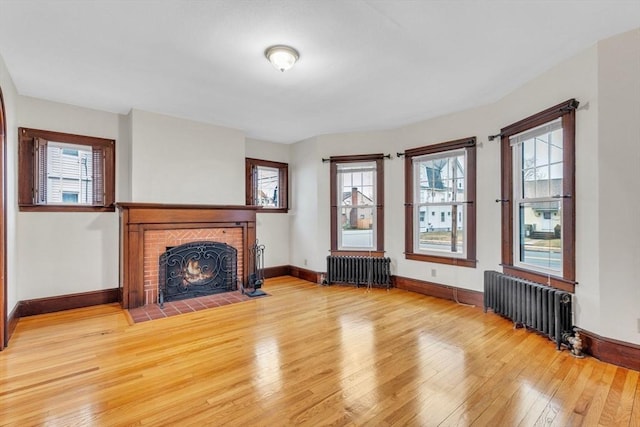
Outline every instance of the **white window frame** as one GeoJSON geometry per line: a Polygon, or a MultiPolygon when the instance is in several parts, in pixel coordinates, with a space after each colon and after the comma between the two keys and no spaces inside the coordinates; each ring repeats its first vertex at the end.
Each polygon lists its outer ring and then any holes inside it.
{"type": "MultiPolygon", "coordinates": [[[[467,193],[468,184],[467,163],[467,151],[464,149],[454,149],[437,153],[418,156],[412,158],[413,180],[413,186],[414,192],[413,196],[414,216],[414,226],[413,231],[414,253],[419,254],[438,256],[444,256],[456,258],[467,258],[467,252],[468,242],[467,209],[468,200],[467,193]],[[420,165],[425,161],[449,158],[455,158],[462,155],[464,159],[463,167],[464,171],[463,200],[449,201],[442,201],[424,202],[420,200],[420,165]],[[459,252],[454,252],[450,249],[424,249],[420,247],[420,237],[421,233],[420,220],[420,210],[424,207],[428,213],[430,207],[432,208],[453,206],[456,205],[461,209],[462,215],[463,249],[459,252]]],[[[450,210],[448,215],[444,215],[445,211],[439,211],[439,215],[434,216],[442,222],[442,216],[445,220],[452,218],[450,210]]],[[[437,210],[432,210],[432,216],[437,210]]]]}
{"type": "MultiPolygon", "coordinates": [[[[476,137],[469,137],[460,139],[422,146],[405,150],[404,157],[405,169],[405,258],[409,260],[452,265],[462,267],[475,268],[477,264],[476,255],[476,210],[475,206],[476,190],[476,137]],[[464,200],[458,200],[456,204],[463,204],[463,248],[462,252],[442,251],[432,251],[419,248],[420,225],[419,220],[419,206],[415,206],[419,191],[419,178],[416,178],[416,171],[414,159],[437,158],[450,157],[464,152],[464,200]]],[[[433,209],[427,217],[432,219],[434,226],[441,218],[433,209]]],[[[429,203],[433,205],[450,204],[443,195],[444,201],[429,203]]],[[[451,215],[445,217],[453,219],[451,215]]],[[[424,205],[421,201],[418,205],[424,205]]]]}
{"type": "MultiPolygon", "coordinates": [[[[513,192],[512,196],[513,233],[513,260],[514,266],[549,275],[563,276],[562,258],[563,252],[561,246],[558,252],[560,253],[560,265],[559,269],[546,268],[542,266],[525,262],[520,260],[520,248],[525,246],[521,239],[526,237],[524,231],[520,227],[526,224],[520,224],[520,207],[525,204],[544,203],[549,203],[558,204],[560,213],[559,218],[562,226],[562,205],[561,200],[562,194],[550,194],[546,196],[538,197],[526,197],[524,193],[523,166],[522,143],[529,140],[536,135],[541,135],[541,131],[548,135],[550,133],[556,130],[562,130],[562,118],[556,118],[548,122],[509,137],[512,151],[513,169],[513,192]]],[[[549,157],[547,167],[552,163],[549,157]]],[[[553,179],[550,175],[548,179],[553,179]]]]}
{"type": "Polygon", "coordinates": [[[570,292],[574,292],[576,283],[576,205],[575,200],[576,182],[576,113],[579,103],[575,98],[565,101],[502,128],[499,135],[501,140],[501,198],[496,201],[501,203],[501,224],[502,228],[501,263],[504,273],[547,285],[570,292]],[[546,273],[516,264],[515,248],[518,244],[515,239],[515,230],[518,226],[514,208],[514,172],[513,150],[511,144],[511,137],[549,123],[558,118],[562,118],[563,140],[562,145],[563,169],[562,194],[552,195],[562,205],[558,215],[562,215],[562,225],[560,231],[562,238],[562,274],[554,274],[546,273]]]}
{"type": "Polygon", "coordinates": [[[364,161],[360,162],[337,163],[336,180],[338,188],[336,192],[337,196],[336,204],[338,217],[341,217],[343,209],[349,208],[354,209],[371,209],[372,214],[371,223],[372,221],[371,232],[371,245],[367,246],[347,246],[343,245],[343,230],[341,226],[338,226],[337,233],[338,250],[345,251],[375,251],[377,246],[377,228],[376,207],[377,203],[376,199],[377,191],[377,166],[375,161],[364,161]],[[344,182],[344,175],[353,173],[355,172],[372,172],[372,204],[365,205],[361,204],[353,205],[348,205],[344,204],[343,196],[344,182]]]}

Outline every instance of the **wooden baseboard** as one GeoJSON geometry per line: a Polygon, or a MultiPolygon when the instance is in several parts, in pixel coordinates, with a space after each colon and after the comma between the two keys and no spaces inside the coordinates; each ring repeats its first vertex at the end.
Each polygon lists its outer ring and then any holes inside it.
{"type": "Polygon", "coordinates": [[[423,294],[453,301],[457,301],[466,304],[471,304],[476,306],[482,308],[484,303],[483,298],[483,292],[470,290],[461,288],[429,282],[400,276],[395,276],[395,287],[423,294]]]}
{"type": "Polygon", "coordinates": [[[306,269],[294,266],[290,266],[290,275],[295,277],[315,283],[319,284],[321,281],[321,273],[306,269]]]}
{"type": "Polygon", "coordinates": [[[72,309],[96,305],[119,302],[120,294],[119,288],[114,288],[102,290],[57,296],[21,301],[18,305],[17,311],[19,317],[23,317],[72,309]]]}
{"type": "Polygon", "coordinates": [[[5,348],[8,344],[9,340],[13,334],[18,323],[19,315],[20,304],[19,302],[9,314],[7,320],[7,328],[6,339],[4,344],[5,348]]]}
{"type": "Polygon", "coordinates": [[[270,278],[283,276],[290,275],[291,267],[292,266],[286,265],[282,266],[280,266],[268,267],[264,268],[264,277],[266,278],[270,278]]]}
{"type": "Polygon", "coordinates": [[[640,345],[630,343],[600,336],[592,332],[586,330],[580,329],[585,353],[589,354],[594,357],[604,362],[610,363],[630,369],[640,371],[640,345]]]}

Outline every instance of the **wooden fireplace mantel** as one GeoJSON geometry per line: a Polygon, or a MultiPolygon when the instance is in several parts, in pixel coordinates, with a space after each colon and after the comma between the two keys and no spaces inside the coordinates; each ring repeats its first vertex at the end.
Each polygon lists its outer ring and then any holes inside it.
{"type": "MultiPolygon", "coordinates": [[[[245,261],[249,259],[250,249],[256,239],[256,213],[261,207],[253,206],[165,204],[149,203],[121,202],[116,204],[120,214],[120,279],[121,303],[124,308],[133,308],[144,305],[143,287],[144,283],[144,234],[146,230],[199,229],[203,228],[236,227],[243,228],[243,252],[245,261]]],[[[241,280],[245,286],[248,282],[248,268],[244,268],[241,280]]]]}

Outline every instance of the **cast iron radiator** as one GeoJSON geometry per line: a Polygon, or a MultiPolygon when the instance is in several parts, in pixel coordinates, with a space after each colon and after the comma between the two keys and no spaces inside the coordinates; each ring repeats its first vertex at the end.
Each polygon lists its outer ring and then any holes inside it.
{"type": "Polygon", "coordinates": [[[572,297],[570,293],[552,288],[536,283],[507,275],[494,271],[484,271],[484,312],[489,308],[496,313],[513,320],[515,326],[522,326],[533,329],[547,336],[555,342],[558,350],[564,341],[566,336],[572,334],[572,297]]]}
{"type": "Polygon", "coordinates": [[[359,285],[384,286],[388,288],[391,285],[390,258],[386,257],[348,256],[327,256],[327,275],[326,280],[328,284],[335,283],[343,283],[359,285]]]}

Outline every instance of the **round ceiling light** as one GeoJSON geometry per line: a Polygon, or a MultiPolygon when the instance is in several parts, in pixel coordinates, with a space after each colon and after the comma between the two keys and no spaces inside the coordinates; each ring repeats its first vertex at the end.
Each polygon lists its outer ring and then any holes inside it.
{"type": "Polygon", "coordinates": [[[286,71],[293,67],[293,66],[299,58],[299,53],[291,47],[283,45],[277,45],[269,47],[265,51],[265,56],[275,68],[282,72],[286,71]]]}

